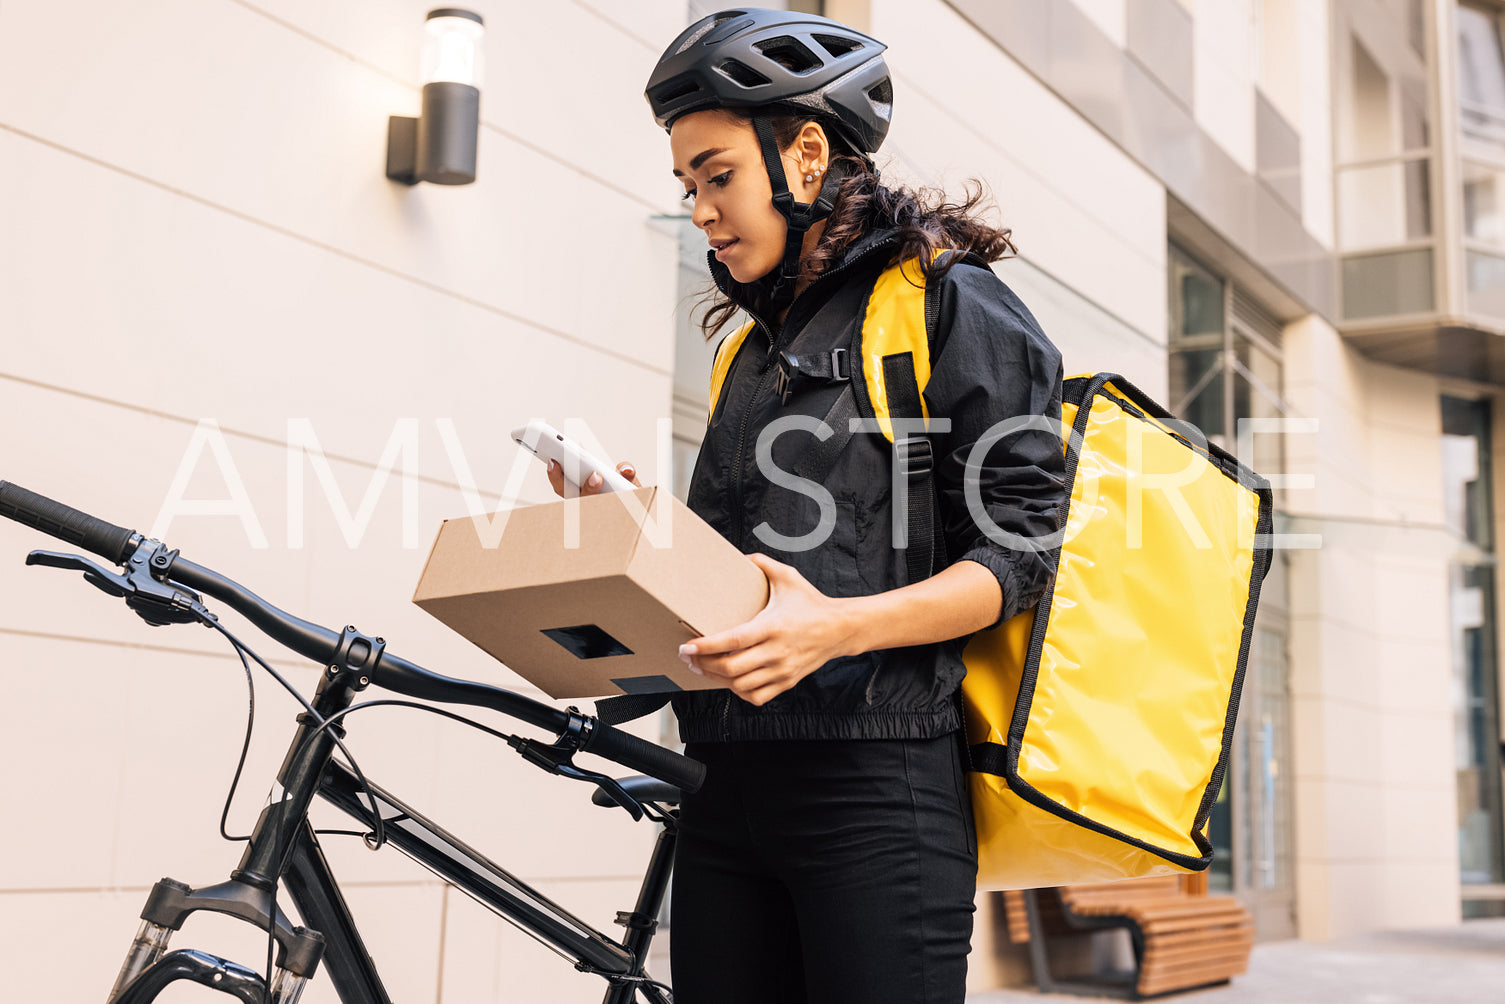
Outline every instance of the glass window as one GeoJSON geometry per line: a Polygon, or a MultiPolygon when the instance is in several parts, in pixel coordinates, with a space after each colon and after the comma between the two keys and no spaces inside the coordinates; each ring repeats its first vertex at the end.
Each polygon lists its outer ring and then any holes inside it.
{"type": "Polygon", "coordinates": [[[1340,160],[1345,161],[1358,161],[1382,158],[1400,153],[1390,76],[1357,38],[1350,37],[1347,114],[1342,117],[1343,127],[1340,133],[1340,160]]]}
{"type": "Polygon", "coordinates": [[[1433,254],[1430,248],[1349,257],[1342,260],[1342,302],[1344,319],[1352,319],[1430,312],[1434,304],[1433,273],[1433,254]]]}
{"type": "MultiPolygon", "coordinates": [[[[1208,879],[1210,890],[1238,895],[1255,913],[1266,936],[1288,936],[1293,932],[1292,907],[1290,780],[1287,759],[1289,700],[1285,648],[1283,564],[1276,564],[1265,583],[1260,613],[1245,671],[1240,716],[1222,785],[1210,810],[1207,833],[1214,851],[1208,879]]],[[[1169,404],[1175,415],[1198,426],[1214,443],[1232,449],[1229,423],[1248,417],[1274,417],[1286,413],[1282,398],[1281,323],[1243,290],[1221,278],[1174,244],[1169,249],[1169,404]]],[[[1243,459],[1263,474],[1283,471],[1281,436],[1254,436],[1255,457],[1243,459]]]]}
{"type": "Polygon", "coordinates": [[[1473,162],[1464,162],[1463,167],[1463,195],[1466,235],[1470,240],[1494,245],[1505,249],[1505,170],[1473,162]]]}
{"type": "MultiPolygon", "coordinates": [[[[1232,378],[1233,410],[1236,418],[1275,418],[1284,414],[1280,389],[1282,385],[1282,366],[1279,358],[1261,341],[1256,340],[1235,329],[1233,334],[1234,356],[1234,371],[1232,378]]],[[[1258,435],[1253,437],[1254,457],[1245,459],[1257,472],[1283,471],[1283,436],[1258,435]]]]}
{"type": "Polygon", "coordinates": [[[1466,256],[1468,303],[1471,312],[1505,318],[1505,257],[1474,251],[1467,251],[1466,256]]]}
{"type": "Polygon", "coordinates": [[[1456,14],[1460,98],[1463,128],[1466,138],[1497,144],[1505,139],[1505,54],[1502,50],[1499,20],[1496,11],[1471,4],[1459,4],[1456,14]]]}
{"type": "Polygon", "coordinates": [[[1169,358],[1172,411],[1179,417],[1190,422],[1209,437],[1222,436],[1224,432],[1224,381],[1222,369],[1223,351],[1220,344],[1215,348],[1174,351],[1169,358]]]}
{"type": "Polygon", "coordinates": [[[1429,163],[1425,160],[1411,160],[1361,167],[1343,168],[1338,175],[1339,225],[1340,246],[1345,250],[1361,250],[1408,243],[1427,238],[1431,233],[1429,163]]]}
{"type": "MultiPolygon", "coordinates": [[[[1454,675],[1454,735],[1460,869],[1464,884],[1505,882],[1505,826],[1502,809],[1498,673],[1489,432],[1490,416],[1488,402],[1442,397],[1442,451],[1445,520],[1459,542],[1458,553],[1450,568],[1450,605],[1454,675]]],[[[1465,901],[1465,914],[1480,910],[1479,904],[1465,901]]]]}
{"type": "Polygon", "coordinates": [[[1258,628],[1246,673],[1239,727],[1243,749],[1244,782],[1248,811],[1244,813],[1242,832],[1244,847],[1242,885],[1248,889],[1273,890],[1287,885],[1290,861],[1289,776],[1283,768],[1287,744],[1288,690],[1284,638],[1279,632],[1258,628]]]}
{"type": "Polygon", "coordinates": [[[1352,320],[1432,312],[1435,308],[1433,192],[1431,102],[1433,93],[1425,38],[1426,20],[1420,4],[1409,0],[1378,0],[1374,3],[1336,5],[1334,48],[1337,243],[1342,256],[1343,319],[1352,320]]]}
{"type": "Polygon", "coordinates": [[[1171,408],[1177,415],[1193,424],[1209,437],[1220,437],[1226,434],[1225,377],[1224,355],[1226,336],[1226,287],[1224,281],[1172,245],[1169,263],[1171,289],[1169,347],[1169,394],[1171,408]]]}

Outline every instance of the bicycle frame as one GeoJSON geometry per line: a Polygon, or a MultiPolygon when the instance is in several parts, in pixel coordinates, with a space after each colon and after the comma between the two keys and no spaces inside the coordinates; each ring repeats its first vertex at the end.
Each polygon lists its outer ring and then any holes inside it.
{"type": "Polygon", "coordinates": [[[86,582],[125,604],[150,625],[197,623],[218,628],[244,654],[244,647],[201,602],[200,592],[226,603],[271,639],[327,668],[304,715],[240,861],[227,882],[196,889],[167,877],[155,884],[142,911],[142,924],[110,993],[110,1004],[149,1004],[171,983],[189,980],[253,1004],[295,1004],[326,954],[336,993],[344,1004],[391,1004],[307,817],[313,798],[321,796],[469,895],[608,983],[604,1004],[632,1004],[640,991],[651,1004],[670,1004],[673,995],[645,977],[644,965],[673,860],[677,818],[669,792],[699,788],[705,766],[571,708],[564,711],[490,685],[435,674],[386,650],[386,642],[349,626],[339,633],[283,612],[232,580],[183,558],[165,544],[0,480],[0,515],[89,550],[122,569],[115,573],[77,554],[32,550],[25,563],[82,572],[86,582]],[[346,732],[342,718],[359,692],[372,685],[413,698],[489,709],[555,734],[553,744],[496,732],[529,762],[551,773],[594,783],[609,801],[664,824],[633,910],[616,915],[628,933],[620,943],[599,932],[332,757],[346,732]],[[166,950],[172,936],[193,912],[217,913],[253,924],[277,944],[273,971],[264,976],[242,965],[196,950],[166,950]],[[573,763],[575,753],[591,752],[668,785],[636,789],[573,763]],[[301,917],[314,928],[296,926],[275,904],[279,884],[285,886],[301,917]]]}
{"type": "MultiPolygon", "coordinates": [[[[369,799],[374,799],[387,842],[496,913],[539,938],[584,971],[604,976],[609,985],[602,1004],[630,1004],[639,992],[652,1004],[670,1004],[672,998],[645,980],[644,964],[672,866],[676,834],[672,818],[659,835],[633,911],[618,913],[617,921],[628,929],[622,943],[606,936],[375,784],[362,784],[351,769],[332,758],[340,725],[320,727],[306,713],[277,778],[285,795],[262,811],[240,863],[227,883],[196,890],[168,878],[156,884],[142,913],[143,926],[118,979],[109,1004],[150,1004],[169,983],[188,979],[252,1004],[264,1004],[264,985],[258,973],[211,955],[191,950],[165,951],[171,935],[193,911],[207,911],[233,916],[270,932],[278,946],[270,1004],[294,1004],[323,960],[342,1004],[392,1004],[306,815],[315,794],[368,827],[373,826],[369,799]],[[280,910],[271,915],[274,874],[310,929],[294,926],[280,910]]],[[[349,706],[361,685],[355,677],[334,669],[321,681],[312,706],[325,719],[349,706]]]]}

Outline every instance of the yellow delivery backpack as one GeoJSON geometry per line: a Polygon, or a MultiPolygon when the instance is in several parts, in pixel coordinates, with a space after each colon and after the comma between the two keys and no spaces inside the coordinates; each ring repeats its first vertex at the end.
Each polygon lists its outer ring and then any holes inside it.
{"type": "MultiPolygon", "coordinates": [[[[1260,583],[1268,567],[1272,506],[1269,484],[1115,374],[1093,374],[1065,380],[1062,421],[1069,497],[1053,558],[1053,582],[1035,607],[971,638],[963,654],[967,670],[962,689],[970,756],[970,785],[979,846],[979,889],[1034,888],[1206,869],[1213,859],[1206,824],[1226,771],[1260,583]]],[[[926,417],[922,393],[930,371],[926,300],[923,277],[914,265],[883,271],[868,298],[860,342],[851,348],[850,380],[863,391],[852,395],[893,440],[891,417],[926,417]]],[[[919,435],[895,444],[913,499],[933,499],[927,442],[919,435]]],[[[911,506],[908,556],[911,582],[930,574],[932,516],[911,506]]],[[[712,380],[712,404],[749,326],[719,345],[712,380]]],[[[953,267],[988,265],[970,254],[953,267]]],[[[840,440],[846,423],[827,417],[840,440]]],[[[783,354],[780,370],[799,361],[783,354]]]]}

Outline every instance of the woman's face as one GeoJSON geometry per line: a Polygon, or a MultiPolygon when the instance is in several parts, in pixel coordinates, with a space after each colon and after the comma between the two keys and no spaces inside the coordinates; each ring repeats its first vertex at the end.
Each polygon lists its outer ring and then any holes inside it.
{"type": "MultiPolygon", "coordinates": [[[[716,110],[706,110],[685,115],[673,124],[670,135],[674,174],[685,186],[686,198],[694,202],[692,221],[704,231],[717,257],[740,284],[762,278],[781,264],[787,236],[787,223],[772,204],[772,189],[755,131],[748,120],[716,110]]],[[[801,147],[799,140],[782,155],[785,173],[796,198],[807,202],[801,179],[809,165],[802,166],[794,151],[801,147]]]]}

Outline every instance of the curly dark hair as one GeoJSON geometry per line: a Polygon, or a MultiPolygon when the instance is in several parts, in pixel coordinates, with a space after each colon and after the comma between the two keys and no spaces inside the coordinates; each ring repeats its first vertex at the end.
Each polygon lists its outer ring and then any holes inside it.
{"type": "MultiPolygon", "coordinates": [[[[986,186],[975,178],[966,184],[961,202],[947,202],[945,192],[937,188],[891,188],[881,183],[870,161],[851,152],[837,128],[820,117],[790,114],[783,110],[725,108],[723,113],[749,120],[761,113],[768,117],[779,149],[790,147],[805,124],[814,121],[825,130],[833,155],[828,169],[841,177],[834,206],[818,245],[801,262],[805,274],[813,279],[834,265],[853,241],[876,228],[897,229],[899,260],[917,259],[927,282],[937,281],[954,263],[954,259],[938,265],[934,260],[937,249],[968,250],[991,262],[1018,254],[1009,228],[996,228],[979,217],[978,209],[986,204],[986,186]]],[[[727,278],[736,299],[722,294],[713,284],[696,306],[704,310],[699,326],[708,341],[728,324],[744,302],[772,324],[771,275],[745,284],[727,278]]]]}

